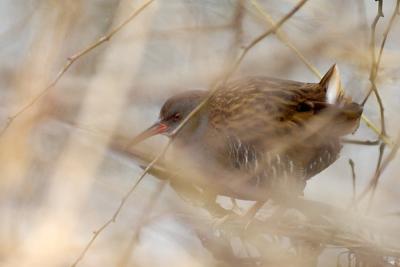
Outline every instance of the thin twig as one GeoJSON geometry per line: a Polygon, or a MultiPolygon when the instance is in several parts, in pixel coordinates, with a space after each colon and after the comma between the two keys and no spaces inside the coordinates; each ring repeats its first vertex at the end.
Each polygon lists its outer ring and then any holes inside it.
{"type": "Polygon", "coordinates": [[[80,58],[102,44],[108,41],[117,33],[123,28],[145,9],[145,8],[151,4],[154,0],[149,0],[144,3],[137,9],[132,12],[126,19],[113,29],[107,34],[101,37],[96,41],[80,51],[69,57],[63,67],[58,73],[53,81],[43,90],[38,94],[31,99],[28,103],[23,106],[13,115],[8,117],[4,127],[0,132],[0,137],[4,134],[14,121],[14,120],[34,105],[48,93],[58,82],[69,69],[75,61],[76,61],[80,58]]]}
{"type": "MultiPolygon", "coordinates": [[[[381,60],[384,48],[385,45],[390,31],[395,21],[395,20],[399,14],[398,15],[398,11],[400,7],[400,0],[397,0],[395,8],[392,14],[389,22],[384,32],[383,37],[380,48],[377,61],[377,68],[380,65],[381,60]]],[[[376,76],[378,72],[378,69],[377,69],[376,70],[376,76]]]]}
{"type": "Polygon", "coordinates": [[[371,58],[371,62],[370,79],[375,80],[376,76],[377,68],[376,63],[377,65],[375,48],[376,40],[376,27],[381,17],[384,17],[383,12],[383,0],[377,0],[378,2],[378,6],[377,13],[371,25],[371,33],[370,42],[371,58]]]}
{"type": "MultiPolygon", "coordinates": [[[[385,30],[383,35],[383,39],[381,43],[379,54],[376,60],[375,50],[376,28],[379,18],[383,15],[382,10],[383,4],[383,0],[380,0],[379,2],[377,14],[371,26],[371,68],[370,77],[371,87],[376,97],[380,110],[381,130],[381,134],[386,137],[386,131],[384,111],[384,107],[379,93],[376,84],[376,80],[378,75],[379,67],[384,47],[389,33],[394,23],[400,3],[400,0],[396,0],[396,5],[393,12],[389,22],[385,30]]],[[[380,178],[381,170],[380,172],[383,155],[385,150],[386,144],[383,143],[379,148],[379,153],[377,165],[373,178],[370,182],[368,188],[371,193],[369,199],[367,209],[367,213],[371,209],[377,186],[380,178]]],[[[368,99],[369,94],[368,94],[363,103],[368,99]]]]}
{"type": "Polygon", "coordinates": [[[352,180],[352,201],[353,205],[355,203],[356,195],[356,180],[355,165],[353,160],[351,159],[349,159],[349,164],[351,168],[352,180]]]}
{"type": "Polygon", "coordinates": [[[107,228],[110,224],[115,222],[127,200],[132,193],[155,163],[163,156],[169,147],[171,143],[171,141],[168,142],[168,143],[163,149],[149,164],[142,173],[134,184],[122,198],[120,203],[118,207],[114,213],[112,217],[96,230],[93,232],[93,236],[92,237],[78,257],[75,261],[71,266],[71,267],[75,267],[84,257],[86,253],[99,235],[103,231],[107,228]]]}
{"type": "Polygon", "coordinates": [[[394,146],[394,142],[386,135],[384,135],[380,132],[382,131],[378,129],[366,116],[362,115],[362,118],[368,128],[372,129],[376,134],[377,132],[378,137],[386,144],[390,147],[392,148],[394,146]]]}
{"type": "Polygon", "coordinates": [[[380,17],[383,17],[382,6],[383,8],[383,0],[379,1],[377,16],[376,16],[371,27],[371,59],[372,63],[370,75],[371,88],[369,92],[363,102],[363,105],[367,100],[371,91],[374,91],[379,105],[380,110],[381,122],[381,131],[383,136],[386,136],[386,130],[384,112],[384,107],[379,93],[376,85],[376,81],[378,74],[383,52],[389,33],[392,28],[396,18],[398,14],[398,11],[400,7],[400,0],[397,0],[394,10],[392,14],[389,22],[384,32],[382,41],[380,47],[380,48],[377,60],[375,57],[375,44],[376,26],[380,17]]]}
{"type": "MultiPolygon", "coordinates": [[[[304,56],[281,30],[277,30],[275,33],[279,40],[291,49],[296,55],[307,67],[318,79],[322,79],[322,75],[312,63],[304,56]]],[[[367,126],[375,132],[381,140],[390,146],[392,146],[392,142],[386,135],[382,134],[381,130],[376,126],[363,114],[362,114],[361,118],[367,126]]],[[[271,16],[261,7],[257,0],[252,0],[251,3],[262,16],[272,27],[275,23],[271,16]]]]}
{"type": "MultiPolygon", "coordinates": [[[[386,137],[386,131],[384,113],[384,106],[376,85],[376,81],[378,73],[380,61],[376,59],[376,53],[375,49],[376,43],[376,28],[380,18],[383,17],[383,0],[378,0],[378,6],[377,13],[371,25],[370,49],[371,57],[371,68],[369,78],[371,85],[369,90],[365,98],[362,102],[362,105],[364,105],[370,96],[371,92],[374,92],[379,106],[381,119],[381,134],[386,137]]],[[[392,26],[393,22],[390,22],[386,30],[387,32],[386,38],[383,39],[381,45],[381,50],[382,52],[389,32],[392,26]]],[[[396,15],[397,5],[392,17],[396,15]]],[[[381,57],[381,52],[380,55],[381,57]]]]}

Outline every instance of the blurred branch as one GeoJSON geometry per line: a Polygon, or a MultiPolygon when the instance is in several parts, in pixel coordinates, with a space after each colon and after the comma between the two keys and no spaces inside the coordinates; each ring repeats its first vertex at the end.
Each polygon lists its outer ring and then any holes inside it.
{"type": "Polygon", "coordinates": [[[11,125],[15,119],[29,109],[35,104],[53,88],[72,65],[76,61],[91,51],[102,44],[108,41],[117,33],[122,29],[138,15],[148,6],[155,0],[149,0],[144,3],[137,9],[132,12],[130,16],[114,28],[107,34],[101,37],[96,41],[80,51],[69,57],[63,67],[58,73],[55,78],[47,87],[34,97],[25,105],[18,110],[14,115],[8,117],[4,127],[0,132],[0,138],[11,125]]]}
{"type": "MultiPolygon", "coordinates": [[[[321,73],[313,65],[296,47],[289,39],[282,30],[277,30],[275,33],[279,40],[292,50],[296,55],[309,69],[313,73],[314,73],[317,78],[321,79],[322,77],[321,73]]],[[[362,119],[370,129],[372,129],[379,137],[382,141],[391,146],[393,144],[391,140],[376,127],[366,116],[362,114],[362,119]]],[[[261,7],[257,0],[251,0],[252,4],[255,8],[268,23],[274,27],[275,23],[271,16],[261,7]]]]}
{"type": "MultiPolygon", "coordinates": [[[[278,224],[273,220],[268,220],[254,219],[251,224],[245,227],[243,220],[240,216],[231,215],[229,220],[220,226],[220,239],[225,239],[229,236],[241,236],[246,235],[246,240],[252,240],[264,235],[268,235],[282,237],[288,237],[292,240],[302,240],[331,247],[342,248],[367,253],[372,253],[375,255],[400,257],[400,249],[384,239],[386,242],[381,242],[370,236],[365,234],[365,231],[374,231],[372,227],[377,227],[377,225],[370,225],[371,229],[360,224],[359,227],[349,228],[349,224],[360,223],[360,218],[344,212],[342,213],[347,215],[348,220],[338,220],[331,222],[325,222],[310,220],[296,220],[293,218],[281,218],[278,224]]],[[[181,218],[197,231],[210,231],[209,219],[203,217],[199,214],[181,215],[181,218]]],[[[308,204],[304,203],[306,210],[308,204]]],[[[301,209],[298,211],[302,212],[305,210],[301,209]]]]}

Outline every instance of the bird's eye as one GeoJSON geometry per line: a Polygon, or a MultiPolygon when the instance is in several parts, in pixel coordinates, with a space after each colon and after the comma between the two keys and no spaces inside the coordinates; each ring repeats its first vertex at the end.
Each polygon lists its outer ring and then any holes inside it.
{"type": "Polygon", "coordinates": [[[181,118],[181,114],[180,113],[176,113],[172,116],[172,120],[175,121],[179,121],[181,118]]]}

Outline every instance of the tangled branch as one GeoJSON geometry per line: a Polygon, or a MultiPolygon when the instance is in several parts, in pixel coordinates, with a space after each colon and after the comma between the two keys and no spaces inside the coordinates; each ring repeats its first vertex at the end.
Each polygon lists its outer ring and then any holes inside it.
{"type": "MultiPolygon", "coordinates": [[[[382,55],[387,38],[390,31],[398,14],[400,4],[400,0],[397,0],[394,10],[392,14],[389,22],[384,32],[383,37],[381,44],[379,54],[377,59],[376,56],[375,50],[376,36],[376,27],[380,17],[383,17],[383,0],[379,0],[378,6],[377,13],[373,22],[371,26],[371,42],[370,40],[371,48],[371,63],[370,78],[371,87],[366,97],[363,102],[364,105],[371,93],[374,92],[378,103],[380,112],[381,130],[380,136],[387,136],[386,131],[384,110],[384,106],[376,85],[376,81],[378,74],[380,64],[382,55]]],[[[382,143],[379,148],[379,154],[375,172],[368,185],[365,189],[357,199],[358,202],[365,197],[369,192],[370,194],[367,211],[370,210],[382,171],[382,161],[384,152],[386,147],[386,143],[382,143]]],[[[397,153],[398,146],[398,142],[395,143],[390,154],[397,153]]]]}

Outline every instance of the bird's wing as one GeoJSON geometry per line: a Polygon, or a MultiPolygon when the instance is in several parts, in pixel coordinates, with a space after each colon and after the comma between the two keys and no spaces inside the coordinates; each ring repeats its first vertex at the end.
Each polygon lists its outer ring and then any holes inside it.
{"type": "Polygon", "coordinates": [[[269,177],[287,175],[300,177],[307,179],[320,172],[335,161],[340,150],[338,139],[342,133],[337,132],[333,135],[327,136],[336,122],[329,116],[323,116],[323,114],[335,113],[335,119],[344,107],[329,103],[333,98],[327,98],[327,88],[319,83],[305,83],[262,77],[252,77],[227,84],[217,90],[216,94],[210,100],[210,123],[212,127],[226,137],[225,143],[228,144],[220,152],[224,155],[229,154],[228,161],[237,169],[248,171],[252,168],[257,175],[260,170],[269,177]]]}
{"type": "Polygon", "coordinates": [[[326,92],[317,84],[295,82],[264,77],[251,77],[226,84],[218,90],[210,101],[211,108],[210,123],[217,130],[239,138],[242,142],[251,143],[261,140],[268,143],[268,139],[274,142],[297,131],[309,120],[328,105],[325,100],[326,98],[326,92]]]}

